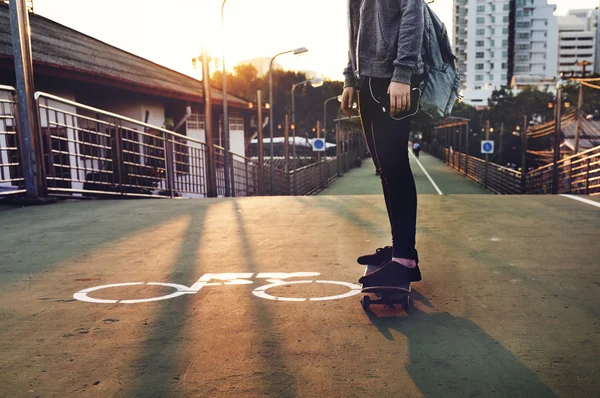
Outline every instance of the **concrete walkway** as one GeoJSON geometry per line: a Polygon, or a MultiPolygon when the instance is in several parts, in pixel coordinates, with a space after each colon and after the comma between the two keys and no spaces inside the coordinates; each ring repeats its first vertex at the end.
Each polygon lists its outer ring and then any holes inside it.
{"type": "Polygon", "coordinates": [[[414,309],[376,307],[369,316],[360,306],[359,295],[347,296],[364,269],[355,262],[356,257],[388,242],[388,223],[383,201],[377,196],[327,196],[191,200],[90,201],[2,211],[0,254],[0,396],[195,397],[589,397],[597,395],[600,382],[600,289],[599,208],[561,196],[423,195],[417,237],[424,280],[413,287],[414,309]],[[87,293],[87,297],[99,300],[140,300],[179,292],[180,297],[134,304],[74,301],[74,293],[97,286],[158,281],[177,285],[119,285],[87,293]],[[195,282],[208,273],[244,273],[248,275],[220,275],[207,286],[195,282]],[[263,297],[295,299],[328,297],[332,300],[274,301],[263,297]],[[293,272],[317,272],[283,280],[293,272]]]}
{"type": "MultiPolygon", "coordinates": [[[[422,152],[418,160],[410,153],[410,162],[418,194],[440,194],[434,185],[434,183],[443,194],[489,194],[489,192],[449,167],[436,158],[428,154],[422,152]],[[425,172],[429,174],[428,178],[425,172]]],[[[352,169],[341,178],[337,179],[331,186],[320,193],[322,195],[382,195],[381,179],[375,175],[375,167],[371,158],[363,160],[361,168],[352,169]]]]}

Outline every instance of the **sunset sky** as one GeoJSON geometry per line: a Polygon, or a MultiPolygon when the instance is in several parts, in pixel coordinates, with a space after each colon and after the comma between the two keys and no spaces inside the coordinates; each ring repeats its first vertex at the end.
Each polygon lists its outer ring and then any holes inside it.
{"type": "MultiPolygon", "coordinates": [[[[207,45],[213,55],[220,55],[222,47],[220,25],[220,0],[34,0],[35,13],[46,17],[120,48],[184,73],[197,77],[191,63],[191,58],[198,56],[203,42],[207,45]]],[[[280,52],[303,46],[309,48],[309,53],[298,57],[287,55],[278,58],[277,62],[287,68],[295,70],[310,70],[331,79],[342,80],[341,72],[347,61],[347,37],[346,0],[227,0],[225,13],[226,27],[226,60],[229,68],[241,61],[259,56],[270,57],[280,52]]],[[[557,15],[565,14],[568,9],[593,8],[598,4],[598,0],[550,0],[558,5],[557,15]]],[[[452,16],[452,0],[436,0],[432,7],[444,21],[451,32],[452,16]]]]}

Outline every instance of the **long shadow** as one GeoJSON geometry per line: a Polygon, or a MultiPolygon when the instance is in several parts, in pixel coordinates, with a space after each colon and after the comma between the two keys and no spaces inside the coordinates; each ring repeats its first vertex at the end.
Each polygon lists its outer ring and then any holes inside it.
{"type": "MultiPolygon", "coordinates": [[[[296,377],[289,371],[290,367],[286,364],[280,341],[281,337],[277,335],[277,326],[273,321],[273,317],[268,309],[276,303],[264,300],[260,300],[255,297],[250,297],[250,303],[253,314],[256,318],[260,326],[260,330],[258,336],[260,347],[260,355],[263,365],[266,370],[262,376],[263,392],[266,396],[287,396],[292,397],[297,395],[296,385],[297,381],[296,377]]],[[[254,251],[249,241],[244,221],[241,217],[242,213],[237,199],[233,201],[234,211],[239,229],[242,246],[242,251],[245,255],[245,271],[256,273],[260,271],[257,266],[255,259],[254,251]]],[[[272,269],[271,272],[284,271],[280,270],[272,269]]]]}
{"type": "MultiPolygon", "coordinates": [[[[187,338],[190,324],[194,322],[195,316],[192,310],[192,303],[197,299],[194,294],[174,299],[159,301],[158,307],[152,318],[147,321],[146,327],[152,330],[147,338],[139,349],[142,354],[129,365],[138,371],[136,377],[125,388],[125,397],[166,397],[173,396],[180,385],[184,380],[184,376],[192,360],[190,352],[186,347],[195,343],[187,338]]],[[[191,219],[172,269],[165,281],[181,284],[188,286],[204,273],[202,268],[197,268],[196,259],[201,246],[205,217],[209,204],[206,209],[190,209],[189,215],[191,219]]]]}
{"type": "Polygon", "coordinates": [[[75,203],[62,203],[40,207],[32,207],[8,210],[0,213],[2,232],[0,242],[0,286],[13,283],[28,275],[51,270],[57,265],[73,257],[78,257],[126,237],[154,227],[183,214],[181,206],[189,206],[189,203],[181,202],[176,205],[165,206],[166,202],[158,200],[137,200],[135,201],[87,201],[75,203]]]}
{"type": "MultiPolygon", "coordinates": [[[[406,370],[424,397],[485,397],[489,396],[508,397],[556,397],[555,393],[535,376],[522,362],[472,321],[445,313],[427,313],[412,307],[408,317],[394,318],[378,318],[374,316],[369,317],[376,328],[389,340],[394,340],[391,330],[395,330],[406,336],[411,356],[406,370]]],[[[413,299],[418,300],[424,299],[417,291],[413,289],[413,299]]]]}

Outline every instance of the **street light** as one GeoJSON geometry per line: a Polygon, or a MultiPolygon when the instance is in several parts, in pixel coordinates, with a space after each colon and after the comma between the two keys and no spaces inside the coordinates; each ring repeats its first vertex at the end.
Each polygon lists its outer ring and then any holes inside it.
{"type": "Polygon", "coordinates": [[[326,126],[327,120],[327,103],[336,99],[340,104],[342,100],[342,95],[338,95],[327,99],[324,103],[324,113],[323,134],[325,149],[324,155],[325,157],[325,164],[326,168],[325,183],[327,180],[328,171],[327,162],[327,125],[326,126]]]}
{"type": "Polygon", "coordinates": [[[270,176],[270,195],[273,196],[274,192],[274,181],[273,158],[274,151],[273,138],[273,129],[274,125],[273,106],[273,92],[272,71],[272,67],[275,60],[278,56],[290,53],[297,55],[302,54],[308,52],[308,49],[305,47],[301,47],[296,49],[283,52],[277,54],[271,58],[269,69],[269,81],[270,95],[269,99],[270,109],[269,107],[270,113],[270,176]]]}
{"type": "Polygon", "coordinates": [[[296,145],[296,136],[295,107],[295,89],[306,84],[310,84],[314,88],[321,87],[323,84],[323,79],[319,77],[314,79],[306,80],[302,82],[292,85],[292,93],[291,91],[292,99],[292,122],[291,126],[293,138],[293,164],[292,166],[294,171],[293,178],[293,195],[296,195],[296,170],[297,166],[296,145]]]}
{"type": "MultiPolygon", "coordinates": [[[[223,45],[222,54],[222,82],[223,104],[223,126],[224,148],[224,172],[225,194],[226,198],[230,196],[229,177],[229,122],[228,112],[227,89],[226,73],[225,50],[225,45],[223,45]]],[[[224,8],[227,0],[223,0],[221,8],[221,26],[223,43],[225,43],[224,8]]]]}

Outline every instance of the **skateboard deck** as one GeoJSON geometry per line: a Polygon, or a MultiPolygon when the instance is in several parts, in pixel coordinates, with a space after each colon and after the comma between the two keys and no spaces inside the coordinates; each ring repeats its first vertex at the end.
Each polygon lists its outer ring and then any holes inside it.
{"type": "MultiPolygon", "coordinates": [[[[401,304],[406,311],[410,306],[410,299],[411,287],[409,283],[407,287],[387,286],[374,286],[362,288],[361,293],[374,294],[378,299],[373,299],[368,295],[364,295],[361,299],[361,304],[364,309],[369,310],[371,304],[385,304],[392,308],[394,304],[401,304]]],[[[365,276],[379,269],[381,267],[369,265],[365,269],[365,276]]]]}

